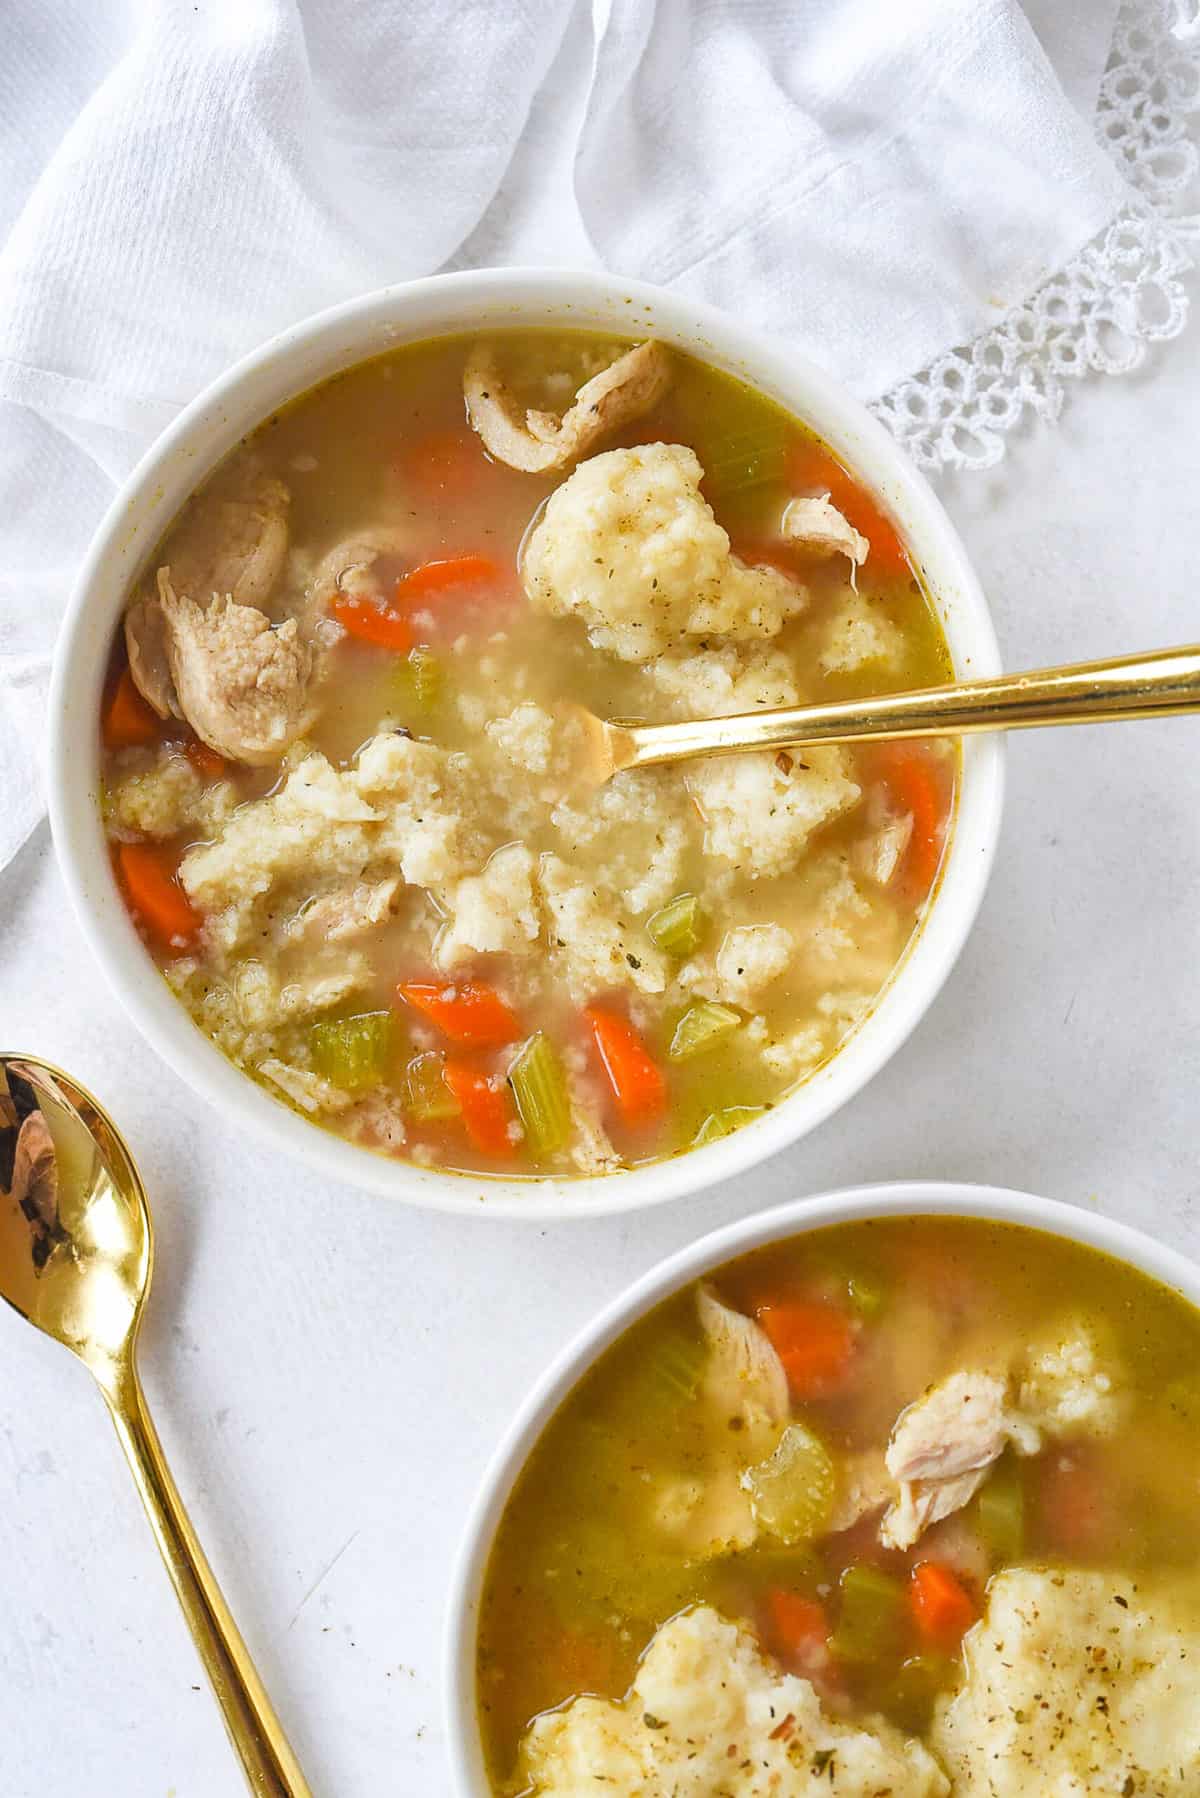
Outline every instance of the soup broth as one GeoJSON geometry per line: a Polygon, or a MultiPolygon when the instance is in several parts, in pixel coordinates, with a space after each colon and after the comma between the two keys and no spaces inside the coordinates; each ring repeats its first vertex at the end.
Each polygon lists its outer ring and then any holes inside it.
{"type": "MultiPolygon", "coordinates": [[[[958,762],[947,746],[899,745],[749,757],[619,775],[598,793],[578,788],[566,701],[608,716],[677,717],[927,685],[951,673],[935,614],[892,522],[808,430],[761,394],[677,351],[651,404],[560,468],[508,467],[463,416],[475,345],[452,338],[405,347],[345,372],[265,421],[192,502],[148,564],[114,655],[102,724],[106,822],[120,886],[151,952],[202,1031],[280,1101],[380,1152],[476,1174],[604,1173],[679,1151],[752,1121],[830,1057],[871,1008],[917,930],[942,857],[958,762]],[[163,617],[176,637],[162,666],[163,617]]],[[[579,384],[630,350],[623,342],[570,333],[501,332],[488,348],[513,403],[562,411],[579,384]]]]}
{"type": "MultiPolygon", "coordinates": [[[[699,1606],[742,1624],[775,1667],[808,1680],[829,1717],[866,1726],[872,1718],[926,1744],[953,1774],[965,1724],[963,1636],[979,1669],[992,1607],[1008,1581],[1099,1582],[1114,1617],[1167,1592],[1179,1632],[1159,1642],[1164,1666],[1200,1633],[1200,1558],[1194,1521],[1200,1446],[1200,1313],[1166,1288],[1092,1250],[1023,1228],[932,1216],[829,1228],[749,1255],[674,1297],[632,1327],[579,1382],[536,1444],[504,1511],[487,1568],[478,1633],[478,1715],[495,1792],[556,1792],[554,1757],[529,1726],[585,1693],[621,1701],[659,1627],[699,1606]],[[784,1408],[775,1416],[743,1351],[729,1379],[730,1317],[779,1358],[787,1380],[784,1408]],[[956,1439],[981,1423],[963,1381],[998,1383],[1001,1435],[968,1446],[965,1481],[953,1460],[956,1439]],[[906,1490],[889,1472],[929,1423],[925,1464],[946,1480],[906,1490]]],[[[1155,1783],[1118,1729],[1112,1762],[1095,1711],[1079,1722],[1095,1783],[1055,1784],[1068,1759],[1038,1760],[1027,1785],[1009,1765],[1037,1738],[1018,1728],[998,1754],[994,1785],[961,1776],[953,1791],[1195,1791],[1200,1758],[1176,1760],[1184,1783],[1155,1783]],[[1115,1764],[1137,1783],[1108,1783],[1115,1764]]],[[[1056,1651],[1062,1678],[1082,1695],[1088,1682],[1071,1657],[1090,1662],[1104,1634],[1075,1645],[1064,1623],[1056,1651]]],[[[645,1792],[808,1791],[803,1783],[673,1786],[665,1774],[645,1792]]],[[[1173,1701],[1163,1689],[1159,1736],[1169,1761],[1173,1701]]],[[[1020,1674],[1021,1647],[1013,1630],[1006,1651],[1020,1674]]],[[[1028,1676],[1051,1682],[1051,1661],[1028,1676]]]]}

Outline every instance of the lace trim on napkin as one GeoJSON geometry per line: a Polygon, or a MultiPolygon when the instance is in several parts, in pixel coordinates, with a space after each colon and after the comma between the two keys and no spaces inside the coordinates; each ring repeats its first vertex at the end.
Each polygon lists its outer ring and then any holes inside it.
{"type": "Polygon", "coordinates": [[[1200,105],[1200,0],[1125,0],[1119,13],[1097,107],[1095,130],[1130,185],[1130,200],[1097,238],[1001,323],[971,344],[951,351],[883,396],[872,409],[923,468],[987,468],[1002,459],[1006,435],[1030,414],[1053,421],[1062,409],[1066,381],[1089,372],[1125,374],[1142,364],[1151,344],[1177,336],[1188,319],[1189,299],[1181,277],[1194,264],[1193,246],[1200,238],[1200,216],[1185,211],[1200,159],[1189,132],[1200,105]]]}

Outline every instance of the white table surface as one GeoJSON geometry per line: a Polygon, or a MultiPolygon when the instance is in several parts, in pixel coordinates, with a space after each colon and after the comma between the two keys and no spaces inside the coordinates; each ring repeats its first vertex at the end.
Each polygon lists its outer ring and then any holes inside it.
{"type": "MultiPolygon", "coordinates": [[[[907,1048],[861,1097],[802,1145],[736,1184],[646,1216],[553,1228],[425,1216],[316,1180],[225,1125],[163,1068],[126,1021],[82,948],[43,828],[0,885],[4,1043],[59,1059],[95,1088],[128,1132],[154,1201],[160,1264],[142,1349],[145,1381],[179,1484],[319,1798],[448,1793],[438,1669],[446,1581],[472,1491],[511,1410],[551,1353],[604,1301],[660,1256],[729,1219],[803,1191],[895,1176],[974,1180],[1023,1187],[1107,1210],[1200,1253],[1197,1146],[1200,722],[1190,720],[1012,738],[1002,852],[980,919],[956,973],[907,1048]]],[[[96,1392],[67,1355],[0,1311],[0,1793],[13,1798],[243,1798],[244,1789],[96,1392]]],[[[1200,412],[1200,330],[1127,380],[1092,380],[1073,392],[1061,425],[1032,431],[995,472],[946,481],[943,492],[991,595],[1007,664],[1032,665],[1198,638],[1196,420],[1200,412]]]]}

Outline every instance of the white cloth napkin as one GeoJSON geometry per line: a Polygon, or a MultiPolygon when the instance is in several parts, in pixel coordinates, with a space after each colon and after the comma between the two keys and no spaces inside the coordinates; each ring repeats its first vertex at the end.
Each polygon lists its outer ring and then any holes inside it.
{"type": "Polygon", "coordinates": [[[1127,190],[1090,126],[1117,5],[1110,0],[594,0],[220,0],[7,0],[0,81],[0,535],[0,867],[41,815],[37,746],[48,658],[76,564],[113,489],[171,414],[233,358],[291,320],[381,282],[480,261],[593,261],[702,295],[795,338],[870,400],[977,336],[1078,252],[1121,208],[1127,190]]]}

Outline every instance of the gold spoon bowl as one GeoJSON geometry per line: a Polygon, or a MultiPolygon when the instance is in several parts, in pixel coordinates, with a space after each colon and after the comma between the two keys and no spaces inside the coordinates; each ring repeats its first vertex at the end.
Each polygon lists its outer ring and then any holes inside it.
{"type": "Polygon", "coordinates": [[[0,1055],[0,1294],[22,1317],[75,1354],[90,1370],[104,1396],[185,1617],[252,1791],[262,1798],[311,1798],[310,1791],[190,1523],[147,1409],[136,1363],[138,1336],[153,1271],[153,1232],[147,1199],[138,1171],[121,1136],[99,1104],[66,1073],[32,1056],[0,1055]]]}

